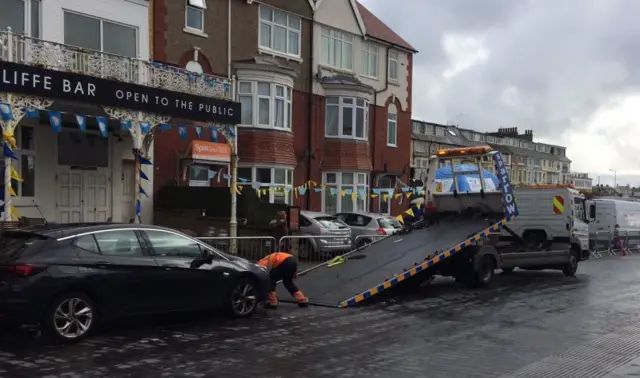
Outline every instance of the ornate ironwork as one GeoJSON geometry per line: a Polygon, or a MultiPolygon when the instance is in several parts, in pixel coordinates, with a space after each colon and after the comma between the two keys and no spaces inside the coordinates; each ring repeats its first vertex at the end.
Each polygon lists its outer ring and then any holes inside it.
{"type": "Polygon", "coordinates": [[[37,109],[45,109],[49,107],[54,103],[53,99],[31,96],[0,92],[0,102],[8,103],[12,106],[13,120],[11,121],[5,121],[4,124],[5,129],[9,125],[13,130],[17,125],[24,116],[26,108],[37,109]]]}
{"type": "Polygon", "coordinates": [[[57,43],[15,34],[2,31],[0,35],[0,60],[10,60],[21,64],[38,66],[54,70],[78,73],[91,76],[197,95],[231,100],[233,96],[231,83],[229,79],[219,76],[193,73],[184,69],[153,62],[57,43]]]}

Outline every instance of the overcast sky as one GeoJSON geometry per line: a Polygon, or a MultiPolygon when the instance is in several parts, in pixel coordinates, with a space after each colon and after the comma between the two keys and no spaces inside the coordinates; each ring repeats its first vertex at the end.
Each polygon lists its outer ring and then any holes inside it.
{"type": "Polygon", "coordinates": [[[416,48],[420,52],[414,57],[413,118],[442,123],[452,122],[466,128],[488,131],[503,127],[532,128],[537,141],[567,146],[573,171],[589,172],[596,182],[598,175],[603,184],[613,184],[613,174],[609,169],[617,169],[619,184],[640,185],[640,0],[362,0],[360,1],[416,48]]]}

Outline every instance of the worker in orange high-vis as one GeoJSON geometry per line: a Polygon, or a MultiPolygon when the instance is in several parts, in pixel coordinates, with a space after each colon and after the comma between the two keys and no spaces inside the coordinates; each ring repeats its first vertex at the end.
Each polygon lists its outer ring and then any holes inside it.
{"type": "Polygon", "coordinates": [[[268,295],[267,308],[275,309],[278,305],[278,300],[276,292],[276,288],[278,281],[282,280],[284,286],[294,298],[300,307],[306,307],[309,302],[308,298],[300,291],[293,281],[297,274],[298,263],[293,255],[283,252],[275,252],[264,257],[257,263],[262,266],[266,267],[271,279],[271,287],[268,295]]]}

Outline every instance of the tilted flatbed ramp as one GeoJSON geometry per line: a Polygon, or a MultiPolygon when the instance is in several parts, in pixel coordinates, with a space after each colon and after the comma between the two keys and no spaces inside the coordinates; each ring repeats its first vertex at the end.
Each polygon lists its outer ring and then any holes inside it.
{"type": "MultiPolygon", "coordinates": [[[[425,271],[471,244],[486,237],[489,233],[498,231],[502,225],[506,224],[506,219],[492,225],[485,218],[473,219],[456,218],[443,221],[426,229],[415,230],[408,234],[389,236],[362,249],[343,255],[344,262],[331,266],[325,263],[298,275],[297,284],[313,304],[341,307],[353,306],[413,276],[425,271]],[[429,255],[434,256],[430,259],[426,259],[429,255]]],[[[280,298],[287,298],[288,294],[280,284],[278,289],[280,298]]]]}
{"type": "MultiPolygon", "coordinates": [[[[425,273],[434,266],[478,241],[486,238],[490,233],[499,231],[507,222],[518,215],[517,206],[511,185],[507,167],[500,153],[492,150],[489,146],[442,150],[437,153],[440,160],[431,158],[428,172],[435,173],[427,178],[426,200],[433,200],[439,214],[455,213],[459,215],[448,220],[441,219],[440,223],[423,230],[415,230],[411,233],[391,236],[371,244],[365,249],[353,251],[342,256],[344,261],[336,265],[325,263],[299,274],[298,284],[313,304],[341,307],[353,306],[418,274],[425,273]],[[479,162],[481,156],[491,156],[499,183],[499,191],[484,191],[484,181],[480,180],[482,190],[476,193],[465,192],[437,193],[437,184],[434,176],[441,161],[454,167],[453,156],[464,156],[465,160],[475,158],[479,162]],[[467,216],[469,209],[480,209],[480,213],[492,214],[492,218],[499,213],[501,220],[491,226],[485,218],[467,216]]],[[[452,168],[453,187],[458,188],[458,172],[452,168]]],[[[280,298],[288,298],[282,286],[278,288],[280,298]]],[[[478,165],[478,176],[483,170],[478,165]]]]}

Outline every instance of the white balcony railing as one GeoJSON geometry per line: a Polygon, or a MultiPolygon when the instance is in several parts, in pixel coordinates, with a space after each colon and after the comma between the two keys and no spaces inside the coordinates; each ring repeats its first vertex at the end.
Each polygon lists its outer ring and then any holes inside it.
{"type": "Polygon", "coordinates": [[[34,66],[60,71],[70,72],[173,91],[196,95],[230,100],[233,99],[231,81],[224,77],[194,73],[186,70],[157,63],[58,43],[24,36],[13,33],[9,31],[0,31],[0,60],[34,66]]]}

